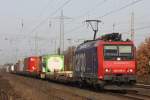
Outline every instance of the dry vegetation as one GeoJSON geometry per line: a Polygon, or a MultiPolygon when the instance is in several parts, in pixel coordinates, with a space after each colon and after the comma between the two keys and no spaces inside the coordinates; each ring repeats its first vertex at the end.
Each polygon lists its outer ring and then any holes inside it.
{"type": "Polygon", "coordinates": [[[142,43],[141,44],[137,49],[137,63],[138,69],[137,67],[138,72],[137,70],[138,79],[143,82],[146,83],[150,83],[150,38],[146,38],[148,39],[144,39],[146,40],[142,43]]]}

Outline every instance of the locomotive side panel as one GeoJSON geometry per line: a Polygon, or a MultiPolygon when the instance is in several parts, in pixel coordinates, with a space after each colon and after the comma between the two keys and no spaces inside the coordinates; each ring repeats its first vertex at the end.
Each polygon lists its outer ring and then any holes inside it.
{"type": "Polygon", "coordinates": [[[84,76],[88,78],[97,78],[98,68],[98,62],[97,55],[97,51],[96,47],[92,47],[94,48],[90,48],[90,49],[85,51],[85,53],[86,59],[85,57],[86,60],[85,65],[86,63],[85,67],[86,71],[85,69],[85,75],[84,76]]]}
{"type": "Polygon", "coordinates": [[[98,64],[97,53],[97,49],[96,47],[92,47],[92,48],[85,49],[77,51],[75,55],[75,60],[74,73],[75,77],[86,79],[92,79],[96,78],[97,80],[98,76],[98,64]]]}

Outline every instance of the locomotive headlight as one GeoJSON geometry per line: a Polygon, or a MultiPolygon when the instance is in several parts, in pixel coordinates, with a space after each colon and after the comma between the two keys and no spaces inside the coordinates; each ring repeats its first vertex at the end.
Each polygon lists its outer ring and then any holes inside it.
{"type": "Polygon", "coordinates": [[[32,66],[32,69],[35,70],[35,68],[36,67],[32,66]]]}
{"type": "Polygon", "coordinates": [[[129,72],[133,72],[133,69],[130,69],[129,72]]]}
{"type": "Polygon", "coordinates": [[[116,59],[119,61],[122,59],[119,57],[116,59]]]}
{"type": "Polygon", "coordinates": [[[111,73],[111,69],[109,68],[105,68],[105,72],[107,73],[111,73]]]}
{"type": "Polygon", "coordinates": [[[105,72],[109,72],[109,71],[106,67],[105,72]]]}
{"type": "Polygon", "coordinates": [[[133,69],[129,68],[131,69],[127,69],[128,74],[129,73],[133,73],[133,69]]]}

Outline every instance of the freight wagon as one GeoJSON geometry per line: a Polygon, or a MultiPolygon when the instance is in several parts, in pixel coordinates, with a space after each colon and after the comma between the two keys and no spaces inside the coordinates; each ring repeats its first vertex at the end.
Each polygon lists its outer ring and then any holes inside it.
{"type": "Polygon", "coordinates": [[[40,57],[36,56],[33,56],[29,57],[23,59],[25,60],[19,60],[16,65],[18,66],[15,66],[15,70],[14,73],[27,76],[35,77],[39,77],[41,70],[40,64],[41,62],[40,57]]]}
{"type": "Polygon", "coordinates": [[[42,64],[41,65],[42,69],[41,67],[42,71],[40,77],[41,75],[41,79],[42,78],[48,77],[46,78],[54,77],[54,74],[57,73],[64,71],[64,56],[62,55],[44,55],[42,57],[41,55],[41,60],[42,64]]]}

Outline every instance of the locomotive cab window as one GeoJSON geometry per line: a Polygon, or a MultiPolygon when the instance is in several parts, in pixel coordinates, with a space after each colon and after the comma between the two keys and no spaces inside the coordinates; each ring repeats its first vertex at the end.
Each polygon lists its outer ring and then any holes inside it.
{"type": "Polygon", "coordinates": [[[133,58],[132,47],[133,46],[119,46],[119,56],[127,59],[132,59],[133,58]]]}
{"type": "Polygon", "coordinates": [[[112,46],[106,45],[108,46],[104,46],[104,53],[105,59],[112,59],[118,55],[118,51],[117,46],[112,46]]]}
{"type": "Polygon", "coordinates": [[[107,60],[116,60],[118,57],[122,59],[120,60],[129,60],[133,59],[132,45],[131,47],[131,45],[105,45],[104,48],[104,59],[107,60]]]}

